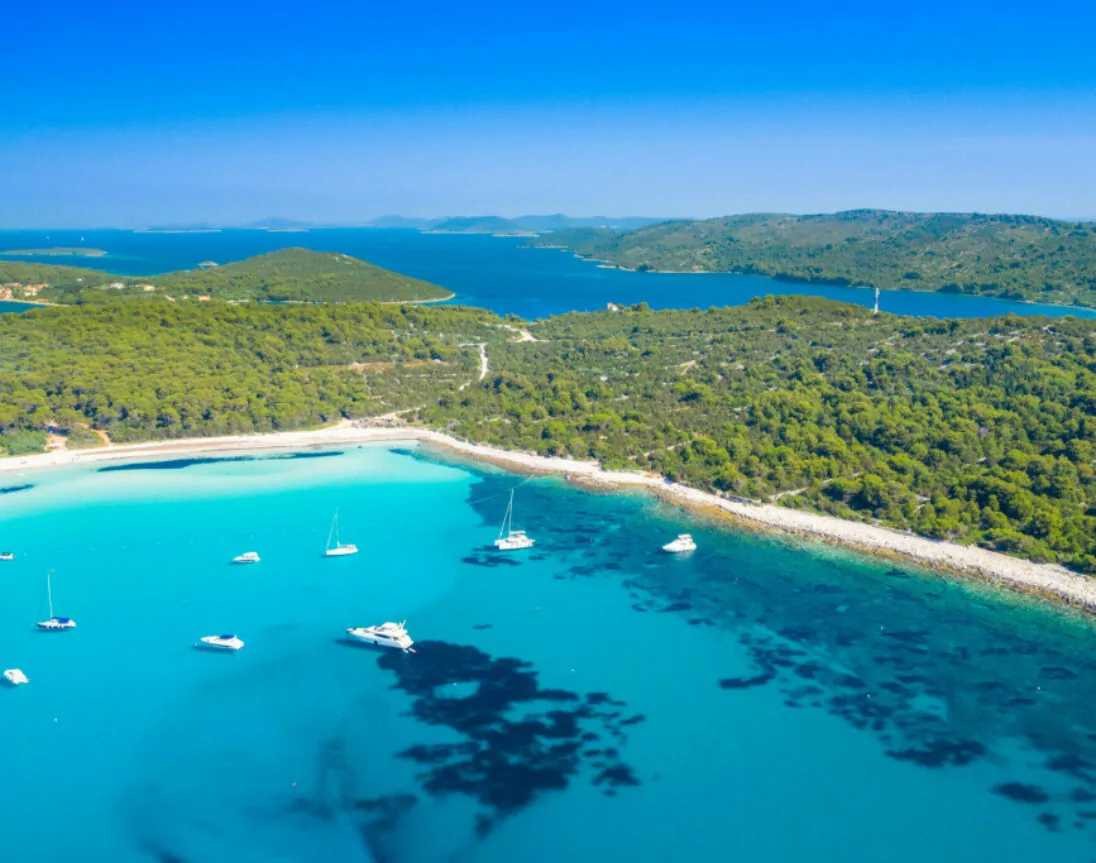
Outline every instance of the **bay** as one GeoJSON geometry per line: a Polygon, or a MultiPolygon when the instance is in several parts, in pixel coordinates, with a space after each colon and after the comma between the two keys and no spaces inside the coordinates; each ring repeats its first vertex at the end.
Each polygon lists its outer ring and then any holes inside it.
{"type": "Polygon", "coordinates": [[[23,668],[31,685],[0,690],[0,723],[4,730],[4,858],[32,863],[62,858],[119,863],[226,858],[238,861],[589,861],[609,859],[725,861],[1088,861],[1096,852],[1096,745],[1090,707],[1096,692],[1089,619],[985,587],[823,546],[727,529],[640,495],[590,493],[548,478],[529,480],[411,446],[378,445],[301,453],[186,457],[7,474],[0,500],[0,544],[18,556],[0,567],[0,666],[23,668]],[[380,653],[342,643],[343,628],[406,618],[419,653],[380,653]],[[516,487],[516,523],[539,541],[531,553],[501,555],[489,550],[511,489],[516,487]],[[45,616],[45,572],[52,570],[56,612],[78,620],[74,632],[41,633],[32,624],[45,616]],[[209,654],[191,647],[200,635],[235,630],[247,644],[238,654],[209,654]],[[364,552],[341,560],[320,556],[337,506],[344,539],[364,552]],[[657,546],[683,530],[695,534],[700,549],[690,556],[663,555],[657,546]],[[234,568],[228,561],[246,549],[261,553],[261,565],[234,568]]]}
{"type": "MultiPolygon", "coordinates": [[[[628,304],[647,302],[652,308],[698,308],[741,304],[765,294],[806,294],[872,306],[875,294],[869,289],[796,284],[746,275],[636,273],[603,267],[557,250],[523,248],[524,238],[419,233],[415,230],[345,228],[287,232],[232,230],[202,233],[146,233],[112,230],[76,231],[0,231],[0,250],[82,246],[107,250],[107,256],[2,258],[96,268],[120,275],[149,275],[195,267],[208,260],[221,264],[292,246],[344,253],[445,287],[458,295],[451,301],[532,319],[569,312],[604,309],[607,303],[628,304]]],[[[896,314],[953,317],[1023,314],[1096,316],[1096,311],[938,293],[884,291],[880,308],[896,314]]]]}

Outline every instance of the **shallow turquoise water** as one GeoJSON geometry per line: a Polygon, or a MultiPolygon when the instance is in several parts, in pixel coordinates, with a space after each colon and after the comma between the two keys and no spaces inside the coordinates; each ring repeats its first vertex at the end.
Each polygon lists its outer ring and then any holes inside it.
{"type": "Polygon", "coordinates": [[[500,557],[487,550],[516,476],[452,462],[416,448],[372,446],[322,456],[144,463],[145,468],[101,471],[94,466],[2,476],[0,543],[19,557],[0,566],[0,667],[22,667],[32,684],[0,691],[0,723],[6,740],[3,773],[4,859],[107,861],[478,861],[639,860],[1086,861],[1096,856],[1096,732],[1091,624],[1042,606],[821,546],[800,544],[712,527],[644,496],[591,494],[545,478],[523,483],[517,493],[517,521],[540,541],[533,553],[500,557]],[[416,656],[379,653],[341,643],[343,628],[405,618],[419,644],[416,656]],[[72,633],[39,633],[32,624],[45,616],[44,575],[52,568],[56,611],[79,621],[72,633]],[[346,540],[362,545],[363,554],[335,561],[320,557],[336,505],[346,540]],[[191,648],[200,635],[236,631],[248,645],[236,655],[209,654],[191,648]],[[689,558],[659,555],[657,544],[688,528],[701,545],[689,558]],[[232,555],[259,550],[258,566],[231,567],[232,555]]]}
{"type": "MultiPolygon", "coordinates": [[[[121,231],[0,231],[0,249],[75,247],[101,248],[109,253],[102,258],[72,257],[3,258],[97,268],[124,275],[147,275],[194,267],[207,260],[224,263],[287,247],[303,246],[314,250],[342,252],[441,285],[457,294],[454,301],[533,319],[573,311],[604,309],[607,302],[632,304],[646,301],[653,308],[699,308],[741,304],[765,294],[806,294],[871,306],[873,290],[783,283],[759,276],[634,273],[598,266],[557,250],[526,249],[522,238],[422,234],[414,230],[342,228],[283,233],[248,230],[228,230],[212,233],[156,234],[121,231]]],[[[1093,311],[946,294],[893,291],[884,293],[880,308],[891,313],[943,317],[971,317],[1009,313],[1096,316],[1093,311]]]]}

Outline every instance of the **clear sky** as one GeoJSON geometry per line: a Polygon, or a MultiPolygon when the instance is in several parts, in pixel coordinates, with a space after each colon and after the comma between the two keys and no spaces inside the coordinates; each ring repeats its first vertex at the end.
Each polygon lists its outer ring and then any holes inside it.
{"type": "Polygon", "coordinates": [[[271,216],[353,224],[388,212],[417,216],[562,212],[578,215],[708,216],[750,211],[820,212],[858,207],[1029,212],[1062,217],[1096,217],[1096,4],[1077,0],[897,3],[787,0],[780,2],[494,2],[169,0],[5,3],[0,51],[0,227],[129,226],[170,222],[236,223],[271,216]]]}

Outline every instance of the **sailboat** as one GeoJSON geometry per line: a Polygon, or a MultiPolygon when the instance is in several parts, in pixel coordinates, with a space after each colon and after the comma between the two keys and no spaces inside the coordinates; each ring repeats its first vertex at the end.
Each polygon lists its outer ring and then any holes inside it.
{"type": "Polygon", "coordinates": [[[343,544],[340,542],[339,533],[338,510],[336,510],[330,532],[325,553],[325,556],[329,557],[350,555],[358,553],[358,547],[354,544],[343,544]]]}
{"type": "Polygon", "coordinates": [[[37,623],[37,627],[44,630],[51,630],[53,631],[76,628],[76,622],[70,618],[54,616],[53,611],[51,581],[51,572],[47,574],[47,590],[50,616],[48,620],[37,623]]]}
{"type": "Polygon", "coordinates": [[[499,535],[494,544],[498,550],[517,550],[529,548],[535,544],[535,540],[527,536],[525,531],[513,530],[513,512],[514,490],[512,489],[508,506],[501,526],[499,535]]]}

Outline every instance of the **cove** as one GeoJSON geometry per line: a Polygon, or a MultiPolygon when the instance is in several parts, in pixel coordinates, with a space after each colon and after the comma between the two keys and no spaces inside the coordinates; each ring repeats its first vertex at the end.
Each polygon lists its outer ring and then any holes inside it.
{"type": "MultiPolygon", "coordinates": [[[[571,312],[604,309],[607,303],[628,304],[646,302],[653,308],[695,308],[742,304],[765,294],[806,294],[872,306],[872,290],[781,282],[761,276],[717,274],[669,274],[628,272],[576,259],[571,253],[547,249],[527,249],[522,238],[433,234],[404,229],[339,228],[282,233],[251,230],[226,230],[209,233],[159,234],[122,231],[0,231],[0,249],[85,245],[106,250],[108,254],[100,258],[50,257],[47,263],[92,267],[123,275],[148,275],[195,267],[204,260],[225,263],[284,248],[301,246],[318,251],[342,252],[401,273],[430,281],[456,293],[453,302],[532,319],[571,312]]],[[[898,314],[943,317],[971,317],[1016,313],[1096,317],[1095,311],[948,294],[889,291],[882,294],[881,310],[898,314]]],[[[41,263],[41,257],[21,259],[41,263]]]]}
{"type": "Polygon", "coordinates": [[[348,447],[328,458],[197,459],[183,469],[99,472],[94,465],[27,471],[22,492],[0,498],[0,532],[18,557],[0,571],[0,665],[24,669],[31,685],[0,691],[0,711],[10,746],[5,761],[7,855],[31,863],[64,856],[121,863],[228,858],[240,860],[470,861],[635,859],[917,861],[1088,861],[1096,848],[1096,739],[1090,709],[1096,690],[1091,620],[975,584],[819,545],[726,529],[641,495],[592,493],[549,478],[529,480],[403,444],[348,447]],[[381,653],[343,643],[344,628],[406,618],[418,654],[381,653]],[[491,546],[511,489],[517,485],[516,522],[538,541],[529,554],[499,555],[491,546]],[[72,633],[41,634],[32,625],[44,614],[44,572],[52,569],[55,608],[80,624],[72,633]],[[338,506],[343,535],[364,553],[341,561],[321,557],[332,511],[338,506]],[[207,654],[191,648],[198,636],[234,630],[248,645],[236,655],[207,654]],[[680,532],[692,532],[700,548],[685,558],[659,553],[659,544],[680,532]],[[264,560],[252,568],[229,566],[230,557],[253,548],[264,560]]]}

